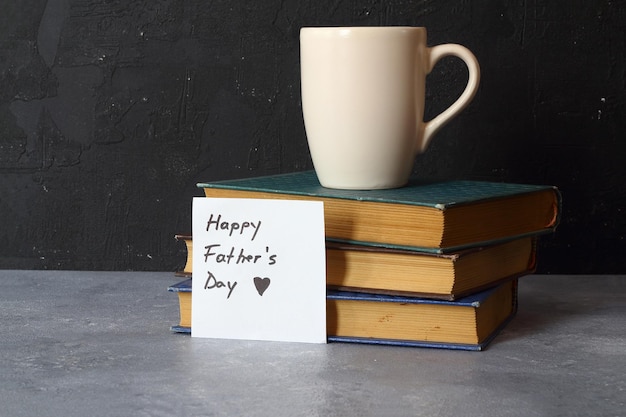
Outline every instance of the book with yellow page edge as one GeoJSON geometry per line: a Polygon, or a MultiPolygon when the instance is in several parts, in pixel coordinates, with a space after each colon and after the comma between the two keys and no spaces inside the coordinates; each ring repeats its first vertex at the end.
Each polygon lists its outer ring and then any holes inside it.
{"type": "MultiPolygon", "coordinates": [[[[474,293],[502,282],[534,272],[536,267],[536,237],[524,237],[507,242],[442,254],[400,249],[390,249],[377,247],[326,242],[326,280],[328,288],[341,290],[393,294],[452,300],[474,293]]],[[[186,239],[189,253],[193,250],[193,239],[189,235],[186,239]]],[[[191,276],[192,265],[185,268],[191,276]]]]}
{"type": "Polygon", "coordinates": [[[192,236],[185,234],[177,234],[173,237],[178,241],[182,241],[185,243],[186,251],[187,255],[185,264],[182,270],[176,271],[175,276],[191,276],[192,272],[193,256],[193,251],[192,236]]]}
{"type": "Polygon", "coordinates": [[[329,291],[327,297],[327,329],[329,341],[454,349],[465,350],[483,350],[514,316],[517,310],[517,281],[513,280],[487,290],[453,301],[436,300],[424,298],[350,292],[329,291]]]}
{"type": "MultiPolygon", "coordinates": [[[[327,330],[329,342],[344,342],[467,350],[484,350],[487,346],[514,316],[517,309],[517,280],[512,280],[495,287],[454,301],[438,300],[416,297],[397,296],[328,290],[327,296],[327,330]]],[[[191,333],[191,278],[173,285],[170,290],[179,293],[180,311],[180,324],[171,327],[172,331],[179,333],[191,333]]]]}
{"type": "Polygon", "coordinates": [[[556,228],[560,218],[561,194],[555,186],[471,181],[424,182],[416,180],[401,188],[382,190],[342,190],[325,188],[320,185],[314,170],[294,173],[243,179],[198,183],[198,187],[203,189],[206,197],[315,200],[324,202],[325,232],[328,240],[366,245],[403,248],[440,253],[452,252],[471,247],[483,246],[516,238],[550,232],[556,228]]]}
{"type": "Polygon", "coordinates": [[[398,249],[375,248],[361,245],[352,245],[329,242],[326,247],[327,281],[328,288],[338,290],[408,296],[450,300],[454,300],[480,291],[500,283],[532,273],[536,268],[536,237],[524,237],[503,243],[463,250],[447,254],[439,254],[398,249]]]}
{"type": "Polygon", "coordinates": [[[168,287],[168,291],[176,293],[178,297],[179,305],[179,324],[171,326],[171,330],[178,333],[190,333],[191,329],[191,315],[192,293],[192,278],[188,278],[168,287]]]}

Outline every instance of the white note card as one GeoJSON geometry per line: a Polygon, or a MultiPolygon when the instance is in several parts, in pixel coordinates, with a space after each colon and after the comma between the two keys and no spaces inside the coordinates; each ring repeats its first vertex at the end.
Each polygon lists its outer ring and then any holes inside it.
{"type": "Polygon", "coordinates": [[[192,306],[192,337],[319,343],[326,343],[326,277],[323,202],[310,201],[273,200],[195,197],[193,201],[192,218],[193,253],[192,306]]]}

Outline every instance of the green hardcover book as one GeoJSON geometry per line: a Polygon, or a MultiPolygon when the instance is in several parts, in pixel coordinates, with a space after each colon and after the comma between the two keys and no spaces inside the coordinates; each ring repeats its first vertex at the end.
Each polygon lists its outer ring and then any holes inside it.
{"type": "MultiPolygon", "coordinates": [[[[499,283],[526,275],[536,271],[536,237],[524,237],[501,243],[442,254],[411,250],[395,249],[331,242],[326,242],[326,282],[329,289],[337,290],[411,296],[447,300],[454,300],[494,286],[499,283]]],[[[193,241],[191,236],[184,236],[190,253],[193,249],[193,241]]],[[[191,265],[185,274],[190,278],[192,271],[191,265]]]]}
{"type": "Polygon", "coordinates": [[[555,186],[471,181],[426,182],[414,180],[404,187],[395,189],[362,191],[330,189],[322,187],[313,170],[294,173],[244,179],[199,183],[198,187],[203,189],[206,197],[315,200],[324,202],[326,238],[333,241],[443,253],[471,247],[475,247],[553,231],[560,219],[561,195],[555,186]]]}

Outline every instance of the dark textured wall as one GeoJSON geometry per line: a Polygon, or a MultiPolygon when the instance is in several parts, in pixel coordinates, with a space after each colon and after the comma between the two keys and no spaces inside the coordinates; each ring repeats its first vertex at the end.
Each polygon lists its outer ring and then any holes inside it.
{"type": "MultiPolygon", "coordinates": [[[[625,6],[623,1],[554,0],[416,1],[255,1],[154,0],[150,1],[42,0],[3,0],[0,16],[0,268],[33,268],[174,270],[184,262],[184,250],[172,235],[190,231],[190,203],[200,181],[312,169],[301,116],[299,84],[299,27],[309,25],[415,25],[429,28],[429,44],[460,42],[475,52],[482,66],[482,83],[477,97],[465,112],[440,132],[427,152],[416,159],[415,171],[431,178],[470,179],[555,184],[562,190],[565,204],[562,223],[556,234],[540,241],[540,273],[626,273],[625,221],[626,197],[622,185],[626,173],[625,6]]],[[[450,59],[439,64],[428,78],[428,116],[438,113],[458,95],[467,75],[461,63],[450,59]]]]}

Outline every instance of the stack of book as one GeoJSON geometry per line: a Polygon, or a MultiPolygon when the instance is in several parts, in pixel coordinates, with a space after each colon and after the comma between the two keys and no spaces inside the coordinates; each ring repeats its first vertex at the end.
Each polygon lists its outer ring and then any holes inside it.
{"type": "MultiPolygon", "coordinates": [[[[561,197],[557,187],[473,181],[425,182],[414,181],[402,188],[386,190],[356,191],[322,188],[313,170],[289,174],[197,184],[204,190],[205,197],[315,200],[324,202],[327,274],[327,332],[329,341],[337,341],[476,350],[482,350],[517,312],[517,279],[534,272],[536,265],[536,245],[539,235],[554,231],[560,218],[561,197]]],[[[179,295],[182,322],[172,330],[190,332],[191,282],[189,278],[169,288],[179,295]]],[[[178,236],[187,243],[188,261],[185,270],[191,272],[191,236],[178,236]]]]}
{"type": "Polygon", "coordinates": [[[191,284],[193,260],[193,241],[191,235],[177,234],[173,237],[178,241],[185,242],[186,254],[186,262],[181,270],[175,272],[175,276],[182,280],[168,287],[168,291],[177,293],[179,301],[179,313],[180,319],[179,324],[171,327],[171,330],[178,333],[191,333],[191,284]]]}

